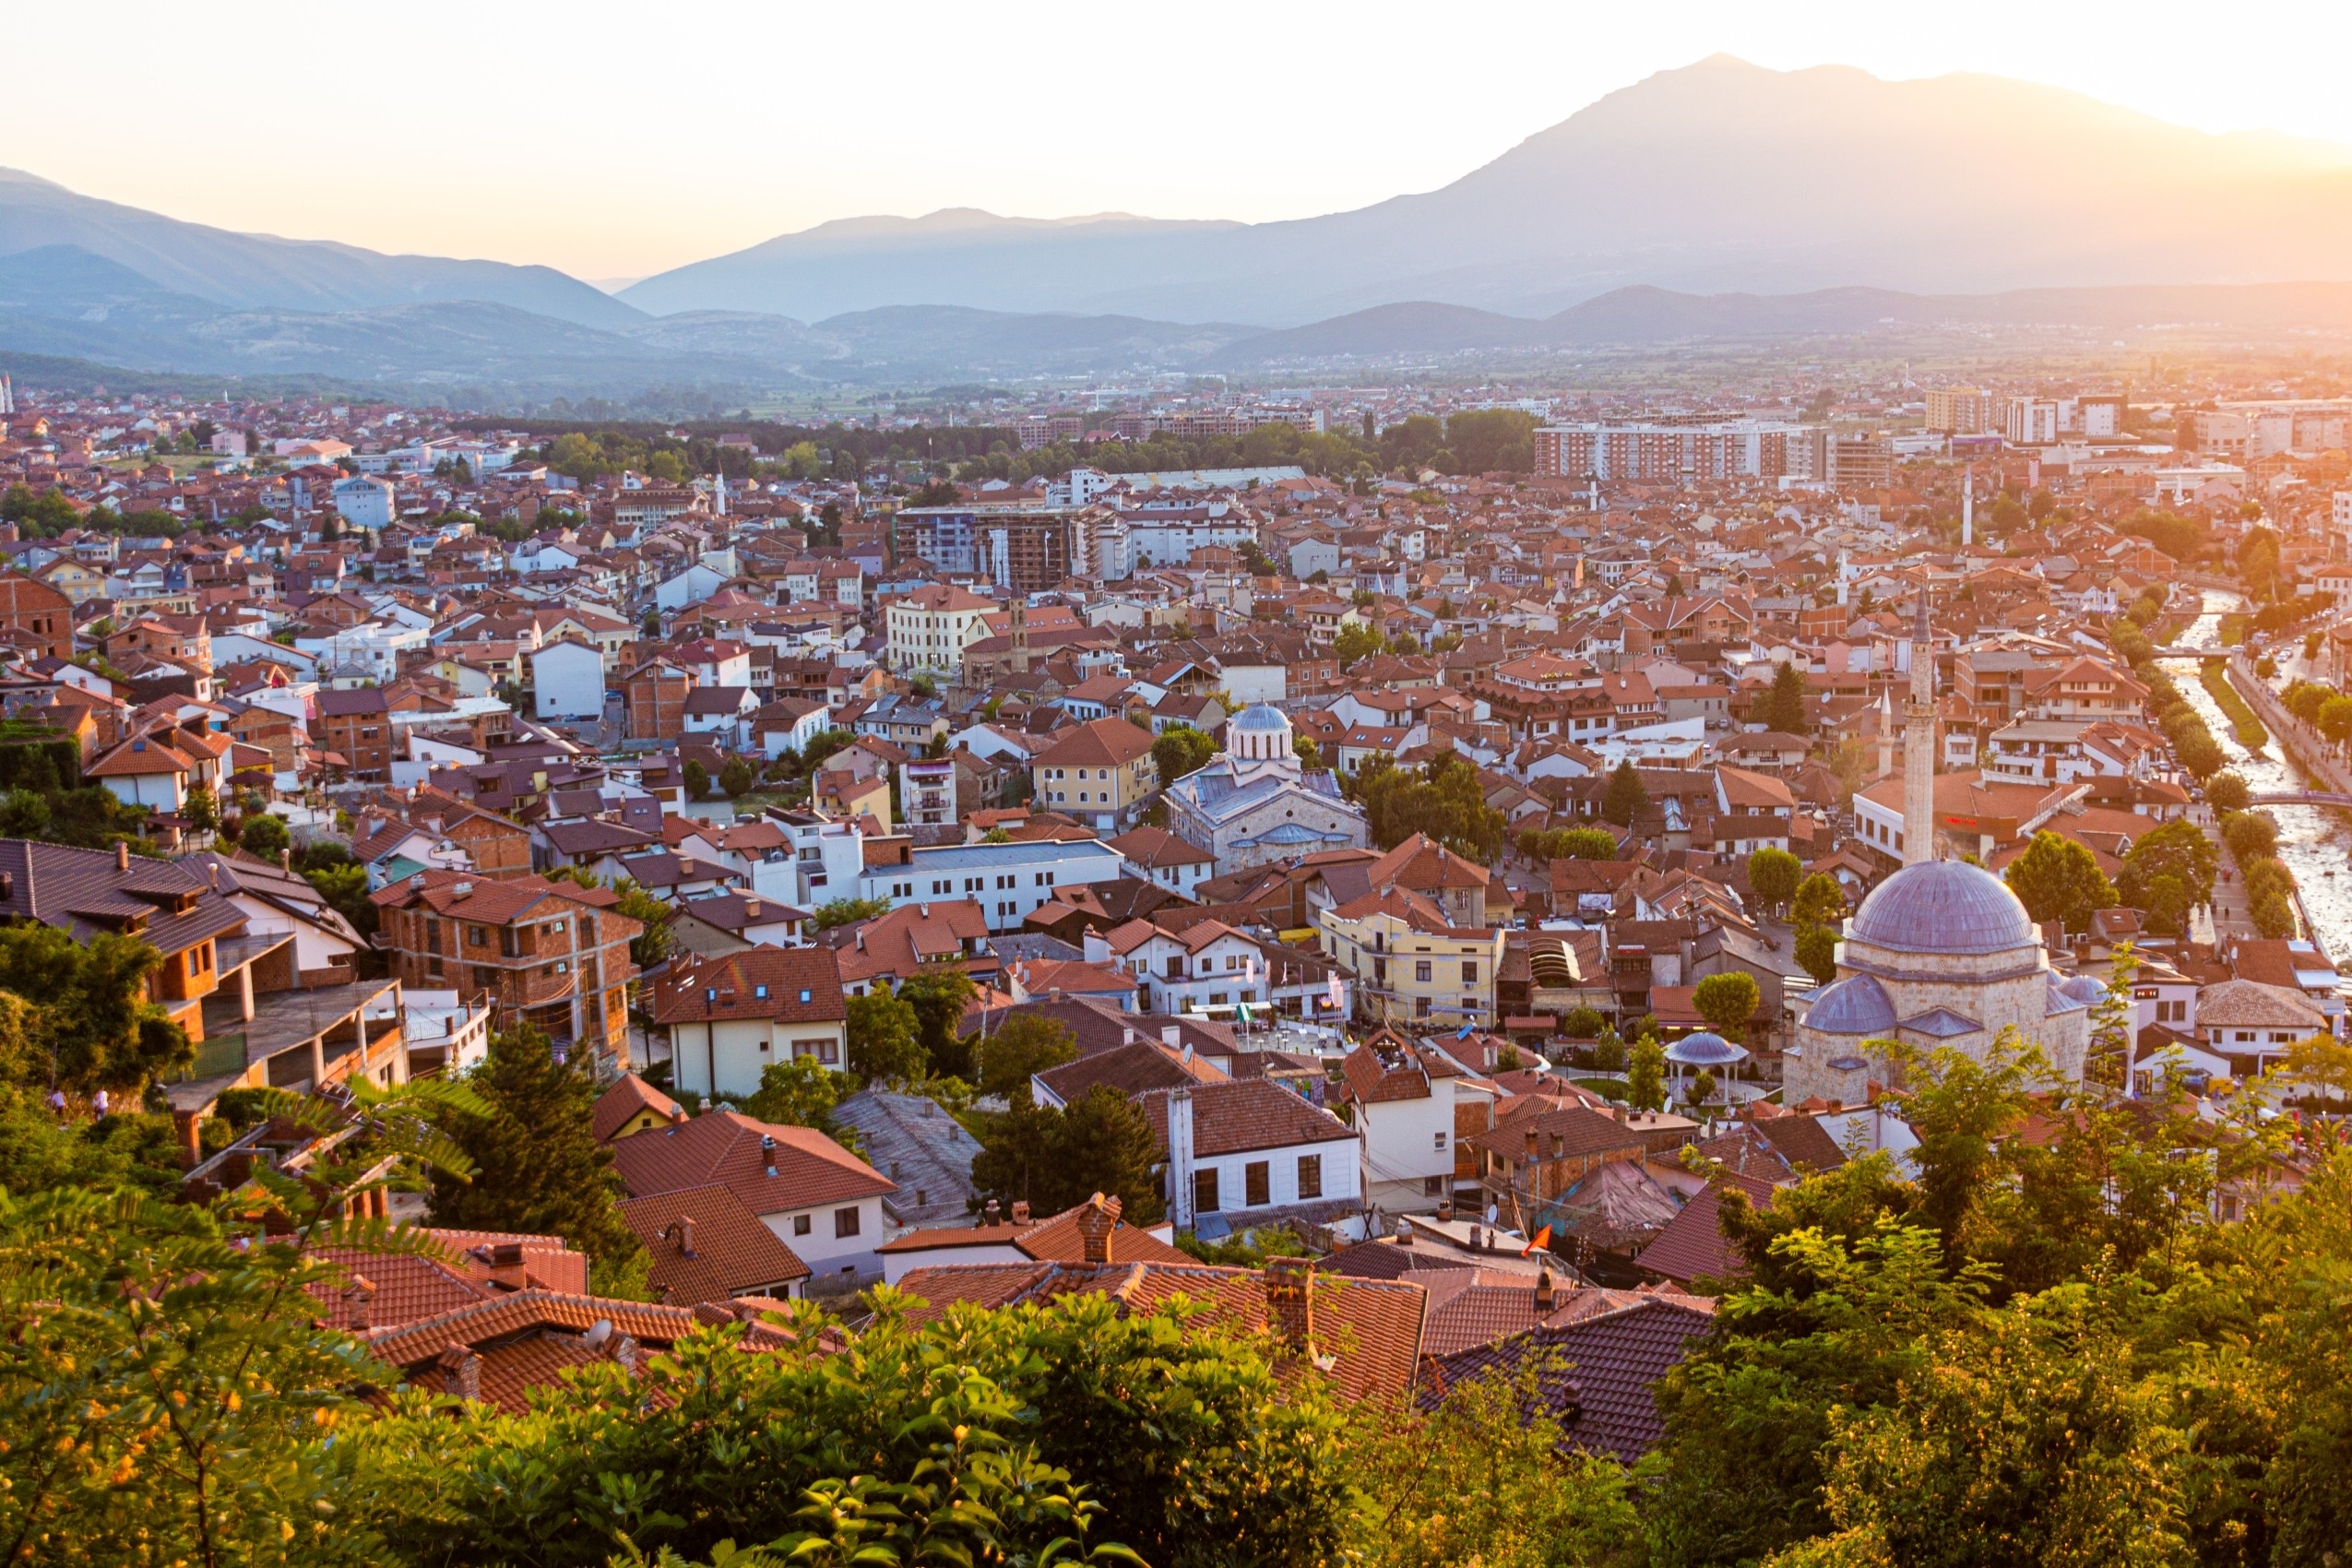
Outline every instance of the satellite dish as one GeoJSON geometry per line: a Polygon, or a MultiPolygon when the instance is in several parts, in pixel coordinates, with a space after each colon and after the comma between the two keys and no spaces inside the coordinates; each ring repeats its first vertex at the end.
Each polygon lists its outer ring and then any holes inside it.
{"type": "Polygon", "coordinates": [[[613,1324],[610,1319],[598,1319],[587,1331],[583,1342],[588,1348],[594,1349],[600,1348],[611,1336],[613,1331],[613,1324]]]}

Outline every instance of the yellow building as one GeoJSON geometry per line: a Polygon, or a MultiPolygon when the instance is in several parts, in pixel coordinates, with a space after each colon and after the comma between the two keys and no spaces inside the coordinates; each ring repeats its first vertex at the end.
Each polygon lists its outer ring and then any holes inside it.
{"type": "Polygon", "coordinates": [[[1369,893],[1347,904],[1316,911],[1320,950],[1356,974],[1357,1012],[1377,1022],[1426,1031],[1470,1024],[1490,1028],[1496,1023],[1496,980],[1505,947],[1503,929],[1450,927],[1436,904],[1420,895],[1397,888],[1385,894],[1369,893]]]}

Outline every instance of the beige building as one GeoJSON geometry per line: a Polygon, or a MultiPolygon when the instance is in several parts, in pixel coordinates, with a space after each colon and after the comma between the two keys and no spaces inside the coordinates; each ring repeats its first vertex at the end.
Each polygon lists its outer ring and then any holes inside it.
{"type": "Polygon", "coordinates": [[[1321,951],[1356,974],[1358,1010],[1376,1022],[1421,1030],[1473,1024],[1485,1028],[1496,1023],[1496,981],[1505,945],[1502,928],[1454,927],[1431,899],[1399,888],[1386,893],[1370,893],[1347,904],[1317,910],[1315,920],[1321,951]]]}
{"type": "Polygon", "coordinates": [[[985,617],[994,606],[992,600],[954,586],[937,585],[921,589],[888,605],[885,615],[888,663],[900,674],[926,673],[953,682],[962,679],[965,650],[989,635],[985,617]]]}
{"type": "Polygon", "coordinates": [[[1123,719],[1104,718],[1066,729],[1032,761],[1035,805],[1069,815],[1100,832],[1119,832],[1134,826],[1137,811],[1158,789],[1156,766],[1151,755],[1152,735],[1123,719]]]}

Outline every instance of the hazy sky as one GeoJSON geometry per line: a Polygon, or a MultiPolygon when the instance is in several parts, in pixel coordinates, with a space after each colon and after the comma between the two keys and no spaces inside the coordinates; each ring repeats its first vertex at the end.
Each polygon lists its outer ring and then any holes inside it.
{"type": "Polygon", "coordinates": [[[1035,217],[1108,210],[1253,220],[1309,215],[1443,184],[1614,89],[1720,50],[1779,69],[1846,62],[1894,77],[1973,69],[2049,82],[2209,130],[2268,127],[2352,143],[2352,95],[2342,89],[2352,8],[2341,0],[2243,0],[2232,6],[1991,0],[1936,7],[1714,0],[1328,5],[1195,0],[1185,6],[918,4],[666,0],[663,4],[226,3],[7,8],[0,161],[111,199],[219,225],[407,251],[544,262],[589,279],[644,274],[837,217],[966,206],[1035,217]]]}

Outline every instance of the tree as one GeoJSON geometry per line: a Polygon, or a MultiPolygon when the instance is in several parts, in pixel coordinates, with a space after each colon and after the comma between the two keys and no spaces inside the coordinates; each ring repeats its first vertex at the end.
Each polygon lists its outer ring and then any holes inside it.
{"type": "Polygon", "coordinates": [[[2204,831],[2192,823],[2179,819],[2151,830],[2133,842],[2115,884],[2121,901],[2148,914],[2162,934],[2185,934],[2190,909],[2211,901],[2218,855],[2204,831]]]}
{"type": "Polygon", "coordinates": [[[1747,863],[1750,887],[1767,906],[1776,909],[1784,908],[1794,898],[1804,873],[1803,863],[1797,856],[1786,850],[1768,847],[1753,851],[1747,863]]]}
{"type": "Polygon", "coordinates": [[[972,1078],[973,1071],[970,1044],[959,1034],[965,1011],[978,994],[977,987],[961,968],[950,966],[920,972],[897,982],[897,996],[910,1006],[918,1018],[919,1037],[930,1060],[929,1076],[972,1078]]]}
{"type": "Polygon", "coordinates": [[[1064,1108],[1039,1108],[1026,1098],[1015,1099],[1009,1111],[990,1119],[971,1167],[975,1192],[1004,1202],[1028,1201],[1039,1213],[1054,1213],[1076,1206],[1097,1193],[1120,1198],[1127,1223],[1142,1225],[1157,1220],[1165,1209],[1157,1172],[1158,1155],[1150,1124],[1137,1105],[1108,1085],[1099,1085],[1064,1108]]]}
{"type": "Polygon", "coordinates": [[[1400,769],[1385,757],[1374,757],[1360,768],[1350,787],[1364,806],[1373,842],[1387,849],[1420,832],[1465,858],[1487,865],[1503,850],[1508,825],[1501,813],[1486,804],[1475,768],[1450,751],[1434,756],[1419,771],[1400,769]]]}
{"type": "Polygon", "coordinates": [[[813,913],[807,923],[812,932],[823,932],[858,921],[876,918],[890,911],[891,904],[886,897],[833,899],[820,905],[813,913]]]}
{"type": "Polygon", "coordinates": [[[355,862],[304,871],[303,874],[330,907],[362,938],[373,940],[379,926],[379,911],[371,897],[366,868],[355,862]]]}
{"type": "Polygon", "coordinates": [[[1562,1019],[1562,1031],[1573,1039],[1588,1039],[1598,1038],[1605,1025],[1605,1019],[1598,1010],[1586,1005],[1578,1005],[1568,1010],[1562,1019]]]}
{"type": "Polygon", "coordinates": [[[1712,1070],[1703,1068],[1692,1076],[1685,1087],[1684,1099],[1687,1106],[1694,1111],[1703,1106],[1715,1095],[1718,1087],[1717,1081],[1712,1070]]]}
{"type": "Polygon", "coordinates": [[[931,1061],[919,1038],[920,1021],[911,1004],[887,992],[879,991],[848,999],[847,1064],[850,1072],[866,1084],[914,1085],[923,1080],[931,1061]]]}
{"type": "Polygon", "coordinates": [[[274,815],[265,814],[246,817],[239,834],[239,846],[248,853],[275,862],[291,843],[291,836],[284,821],[274,815]]]}
{"type": "Polygon", "coordinates": [[[1645,789],[1629,758],[1621,762],[1611,773],[1606,786],[1601,805],[1601,814],[1605,820],[1621,826],[1631,827],[1647,809],[1649,803],[1645,789]]]}
{"type": "Polygon", "coordinates": [[[1591,1055],[1593,1066],[1598,1071],[1611,1074],[1624,1071],[1627,1067],[1628,1054],[1623,1041],[1614,1028],[1604,1025],[1596,1039],[1591,1055]]]}
{"type": "Polygon", "coordinates": [[[1059,1021],[1037,1013],[1015,1013],[976,1040],[978,1085],[982,1094],[1014,1102],[1030,1098],[1032,1075],[1075,1059],[1078,1051],[1070,1029],[1059,1021]]]}
{"type": "Polygon", "coordinates": [[[1828,984],[1836,978],[1835,950],[1838,938],[1836,932],[1824,925],[1806,925],[1798,930],[1794,945],[1794,954],[1800,965],[1820,984],[1828,984]]]}
{"type": "Polygon", "coordinates": [[[1708,976],[1699,980],[1693,992],[1693,1002],[1710,1028],[1730,1042],[1740,1043],[1761,1002],[1761,993],[1755,979],[1745,971],[1734,969],[1708,976]]]}
{"type": "Polygon", "coordinates": [[[189,790],[180,813],[193,829],[200,834],[210,834],[219,826],[220,814],[218,798],[209,784],[197,784],[189,790]]]}
{"type": "Polygon", "coordinates": [[[2340,748],[2352,737],[2352,696],[2335,695],[2327,698],[2322,706],[2316,725],[2331,743],[2340,748]]]}
{"type": "Polygon", "coordinates": [[[1645,1033],[1633,1047],[1627,1070],[1626,1100],[1633,1109],[1645,1111],[1662,1111],[1666,1103],[1664,1051],[1654,1036],[1645,1033]]]}
{"type": "Polygon", "coordinates": [[[194,1061],[186,1031],[147,998],[149,977],[162,965],[161,954],[142,940],[101,930],[80,944],[70,933],[44,923],[0,926],[0,1079],[85,1095],[100,1089],[136,1096],[161,1077],[194,1061]]]}
{"type": "Polygon", "coordinates": [[[1563,859],[1610,861],[1618,858],[1619,843],[1606,829],[1595,827],[1572,827],[1525,831],[1518,837],[1518,847],[1522,854],[1539,862],[1563,859]]]}
{"type": "Polygon", "coordinates": [[[750,791],[757,782],[757,773],[746,759],[739,755],[730,757],[722,766],[719,780],[719,788],[731,798],[739,797],[750,791]]]}
{"type": "Polygon", "coordinates": [[[1772,731],[1797,736],[1807,735],[1811,727],[1807,712],[1805,679],[1793,662],[1783,662],[1777,665],[1770,688],[1757,705],[1754,717],[1772,731]]]}
{"type": "Polygon", "coordinates": [[[1164,787],[1199,769],[1217,754],[1218,748],[1211,737],[1196,729],[1187,725],[1170,725],[1152,742],[1150,752],[1159,782],[1164,787]]]}
{"type": "Polygon", "coordinates": [[[1842,918],[1846,908],[1845,888],[1833,877],[1822,872],[1806,875],[1796,892],[1790,919],[1799,925],[1814,925],[1834,923],[1842,918]]]}
{"type": "Polygon", "coordinates": [[[2045,830],[2037,833],[2025,853],[2011,864],[2004,876],[2007,883],[2036,921],[2059,921],[2070,934],[2087,931],[2093,912],[2117,905],[2117,893],[2085,845],[2045,830]]]}
{"type": "Polygon", "coordinates": [[[2275,853],[2277,836],[2276,822],[2264,812],[2251,811],[2233,814],[2221,820],[2219,833],[2224,844],[2242,867],[2253,861],[2272,857],[2275,853]]]}
{"type": "Polygon", "coordinates": [[[833,1115],[836,1107],[858,1087],[855,1078],[825,1066],[812,1054],[801,1054],[762,1068],[758,1088],[742,1102],[743,1113],[765,1123],[811,1128],[859,1153],[854,1132],[837,1125],[833,1115]]]}
{"type": "Polygon", "coordinates": [[[597,1289],[609,1292],[643,1275],[643,1249],[619,1212],[621,1187],[612,1169],[612,1151],[593,1137],[593,1111],[600,1091],[583,1050],[558,1061],[546,1034],[525,1026],[493,1034],[486,1058],[463,1081],[480,1104],[448,1113],[440,1128],[473,1170],[470,1178],[445,1171],[433,1176],[429,1214],[433,1224],[457,1229],[560,1235],[589,1256],[597,1289]]]}
{"type": "Polygon", "coordinates": [[[630,878],[623,877],[613,886],[617,901],[612,907],[615,912],[640,922],[641,931],[630,943],[631,961],[641,970],[650,969],[668,960],[677,945],[672,930],[677,908],[652,894],[630,878]]]}
{"type": "Polygon", "coordinates": [[[1342,626],[1333,642],[1333,655],[1343,671],[1366,659],[1389,651],[1388,642],[1376,628],[1360,623],[1350,623],[1342,626]]]}
{"type": "Polygon", "coordinates": [[[712,782],[707,767],[699,759],[689,757],[683,762],[683,778],[684,787],[690,800],[700,802],[708,796],[712,782]]]}
{"type": "Polygon", "coordinates": [[[2251,791],[2245,780],[2234,771],[2224,771],[2214,775],[2205,781],[2204,789],[2208,802],[2216,813],[2226,814],[2247,810],[2251,801],[2251,791]]]}
{"type": "Polygon", "coordinates": [[[2085,1076],[2114,1088],[2128,1087],[2130,1070],[2136,1053],[2136,1005],[2134,986],[2140,965],[2133,944],[2127,941],[2117,945],[2111,956],[2109,976],[2098,1003],[2093,1005],[2085,1076]]]}

